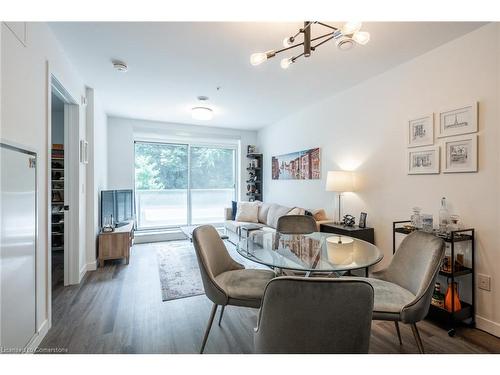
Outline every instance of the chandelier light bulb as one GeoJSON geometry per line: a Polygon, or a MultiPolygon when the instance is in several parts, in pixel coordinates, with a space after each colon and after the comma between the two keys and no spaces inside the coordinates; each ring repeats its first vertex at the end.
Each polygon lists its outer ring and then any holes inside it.
{"type": "Polygon", "coordinates": [[[354,41],[361,45],[364,45],[368,43],[370,39],[370,35],[368,32],[358,31],[354,33],[353,37],[352,37],[354,41]]]}
{"type": "Polygon", "coordinates": [[[347,35],[351,35],[357,32],[361,29],[362,25],[362,23],[360,22],[346,22],[343,26],[341,30],[342,30],[342,34],[347,35]]]}
{"type": "Polygon", "coordinates": [[[294,41],[293,38],[289,37],[287,37],[283,39],[283,45],[285,48],[290,46],[292,45],[294,41]]]}
{"type": "Polygon", "coordinates": [[[194,107],[191,112],[192,116],[193,119],[198,120],[207,121],[212,119],[213,117],[213,110],[207,107],[194,107]]]}
{"type": "Polygon", "coordinates": [[[349,37],[347,37],[343,36],[343,37],[336,40],[336,44],[339,50],[343,51],[347,51],[353,48],[355,44],[353,40],[349,37]]]}
{"type": "Polygon", "coordinates": [[[280,64],[281,68],[285,69],[289,69],[288,68],[292,63],[293,62],[291,58],[285,58],[281,60],[280,64]]]}
{"type": "Polygon", "coordinates": [[[262,63],[267,60],[267,54],[265,53],[255,53],[250,56],[250,63],[254,66],[260,65],[262,63]]]}

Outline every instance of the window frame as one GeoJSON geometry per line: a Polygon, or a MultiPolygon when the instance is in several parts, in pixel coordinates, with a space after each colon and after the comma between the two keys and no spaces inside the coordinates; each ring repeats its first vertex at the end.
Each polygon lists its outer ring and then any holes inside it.
{"type": "MultiPolygon", "coordinates": [[[[229,149],[233,151],[233,173],[234,177],[233,190],[233,200],[237,199],[239,188],[239,157],[238,159],[239,144],[205,142],[201,141],[192,142],[188,142],[169,140],[159,141],[161,140],[144,140],[136,139],[134,142],[134,198],[136,202],[140,201],[136,197],[137,192],[136,183],[136,172],[135,168],[136,152],[136,144],[153,144],[179,146],[187,146],[187,200],[186,204],[187,210],[187,223],[185,224],[170,225],[144,228],[140,228],[137,219],[136,228],[137,231],[152,231],[178,229],[183,226],[200,225],[205,225],[203,224],[193,224],[192,219],[192,213],[191,182],[191,176],[192,172],[191,167],[191,148],[208,148],[229,149]]],[[[215,222],[213,223],[205,223],[216,226],[221,226],[224,222],[215,222]]],[[[138,216],[140,215],[139,208],[140,207],[135,207],[138,216]]]]}

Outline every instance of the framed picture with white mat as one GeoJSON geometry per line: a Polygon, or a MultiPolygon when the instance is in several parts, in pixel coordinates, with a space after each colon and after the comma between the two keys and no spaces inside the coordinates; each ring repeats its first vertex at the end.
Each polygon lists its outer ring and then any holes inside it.
{"type": "Polygon", "coordinates": [[[443,153],[443,160],[444,164],[443,171],[445,173],[453,173],[474,172],[478,172],[478,138],[477,134],[469,134],[453,137],[449,137],[443,140],[443,145],[442,149],[443,153]]]}

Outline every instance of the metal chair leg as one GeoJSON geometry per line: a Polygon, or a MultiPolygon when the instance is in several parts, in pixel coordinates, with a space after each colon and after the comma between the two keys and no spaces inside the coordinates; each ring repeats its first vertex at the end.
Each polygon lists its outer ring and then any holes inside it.
{"type": "Polygon", "coordinates": [[[398,338],[399,340],[399,344],[402,345],[402,341],[399,325],[398,321],[394,321],[397,333],[398,338]]]}
{"type": "Polygon", "coordinates": [[[219,319],[218,324],[220,327],[221,323],[222,320],[225,307],[225,305],[222,305],[222,309],[221,310],[219,319]]]}
{"type": "Polygon", "coordinates": [[[424,348],[416,323],[412,323],[411,326],[419,351],[420,354],[425,354],[424,349],[424,348]]]}
{"type": "Polygon", "coordinates": [[[217,309],[218,305],[214,303],[212,308],[208,324],[206,328],[205,334],[203,340],[202,345],[200,350],[200,354],[204,354],[203,353],[208,337],[217,309]]]}

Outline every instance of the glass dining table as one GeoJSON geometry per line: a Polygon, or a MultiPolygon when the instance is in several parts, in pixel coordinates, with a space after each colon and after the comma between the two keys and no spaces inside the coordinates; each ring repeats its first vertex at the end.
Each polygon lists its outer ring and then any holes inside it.
{"type": "Polygon", "coordinates": [[[306,277],[314,273],[329,273],[338,276],[353,270],[364,269],[367,275],[369,267],[381,261],[383,257],[382,252],[374,245],[365,241],[346,236],[336,235],[330,233],[316,232],[309,234],[284,234],[273,232],[254,232],[247,238],[241,239],[237,245],[237,252],[246,259],[272,268],[279,273],[283,270],[288,270],[304,272],[306,277]]]}

